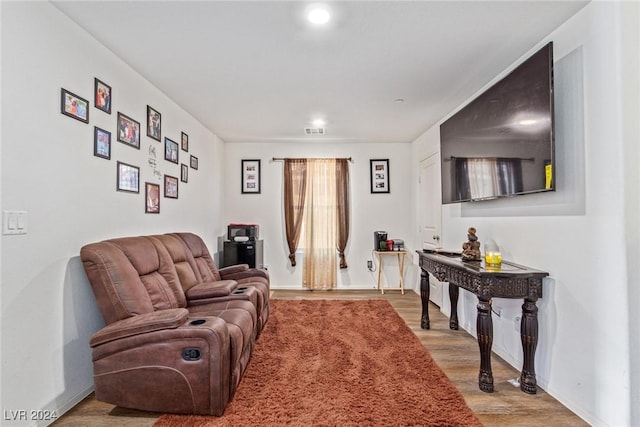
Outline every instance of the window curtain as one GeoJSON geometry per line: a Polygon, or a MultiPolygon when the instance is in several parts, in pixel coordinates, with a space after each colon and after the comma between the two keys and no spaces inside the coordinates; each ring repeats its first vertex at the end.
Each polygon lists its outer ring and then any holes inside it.
{"type": "Polygon", "coordinates": [[[285,159],[284,170],[284,210],[286,235],[289,251],[289,258],[292,266],[296,266],[295,255],[298,245],[302,228],[302,222],[305,204],[307,163],[306,159],[285,159]]]}
{"type": "Polygon", "coordinates": [[[305,202],[306,207],[304,216],[305,238],[305,252],[303,270],[303,286],[310,289],[331,289],[335,287],[337,282],[336,261],[337,234],[336,183],[336,159],[307,159],[307,188],[305,202]]]}
{"type": "Polygon", "coordinates": [[[340,269],[348,268],[346,261],[344,252],[349,238],[349,219],[350,215],[349,208],[349,168],[347,159],[336,159],[336,187],[337,223],[337,246],[340,262],[340,269]]]}

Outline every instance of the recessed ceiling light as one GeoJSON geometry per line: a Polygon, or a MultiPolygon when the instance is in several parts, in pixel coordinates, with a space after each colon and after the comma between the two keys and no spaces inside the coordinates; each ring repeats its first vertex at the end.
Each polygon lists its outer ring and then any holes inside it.
{"type": "Polygon", "coordinates": [[[320,127],[322,127],[326,125],[326,121],[322,119],[316,119],[312,121],[313,126],[320,127]]]}
{"type": "Polygon", "coordinates": [[[394,100],[394,103],[399,104],[401,104],[405,102],[406,101],[402,98],[398,98],[394,100]]]}
{"type": "Polygon", "coordinates": [[[310,23],[317,25],[323,25],[329,22],[330,18],[330,13],[326,8],[319,6],[315,6],[308,10],[307,14],[307,18],[310,23]]]}

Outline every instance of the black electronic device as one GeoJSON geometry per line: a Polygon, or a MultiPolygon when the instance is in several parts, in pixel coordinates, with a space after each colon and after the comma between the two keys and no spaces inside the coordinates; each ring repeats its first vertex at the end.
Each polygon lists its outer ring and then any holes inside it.
{"type": "Polygon", "coordinates": [[[248,264],[250,268],[263,268],[263,240],[250,240],[248,241],[223,241],[223,267],[226,267],[238,264],[248,264]]]}
{"type": "Polygon", "coordinates": [[[387,250],[387,237],[388,233],[385,231],[374,231],[374,251],[387,250]],[[382,246],[381,243],[385,243],[382,246]]]}
{"type": "Polygon", "coordinates": [[[442,204],[488,199],[555,190],[554,114],[553,65],[553,46],[550,42],[443,123],[440,127],[440,139],[442,199],[442,204]]]}
{"type": "Polygon", "coordinates": [[[238,241],[242,242],[247,241],[254,241],[259,239],[259,226],[256,224],[235,224],[233,223],[228,225],[228,229],[227,236],[229,241],[238,241]]]}

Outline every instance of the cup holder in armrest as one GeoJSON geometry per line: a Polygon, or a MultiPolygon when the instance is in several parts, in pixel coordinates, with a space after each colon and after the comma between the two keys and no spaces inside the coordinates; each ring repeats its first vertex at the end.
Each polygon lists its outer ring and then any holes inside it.
{"type": "Polygon", "coordinates": [[[198,348],[184,348],[182,351],[182,359],[186,361],[197,361],[201,359],[202,353],[200,349],[198,348]]]}
{"type": "Polygon", "coordinates": [[[205,319],[195,319],[189,323],[190,325],[195,326],[201,325],[207,322],[206,321],[205,319]]]}

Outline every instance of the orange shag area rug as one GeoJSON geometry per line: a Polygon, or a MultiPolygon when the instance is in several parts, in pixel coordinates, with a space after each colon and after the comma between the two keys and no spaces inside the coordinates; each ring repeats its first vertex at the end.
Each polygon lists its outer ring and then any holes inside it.
{"type": "Polygon", "coordinates": [[[154,427],[255,426],[465,426],[481,426],[480,422],[465,403],[461,395],[434,361],[419,340],[386,300],[345,301],[341,300],[272,300],[270,319],[258,340],[253,356],[233,399],[221,417],[176,415],[162,415],[154,427]]]}

